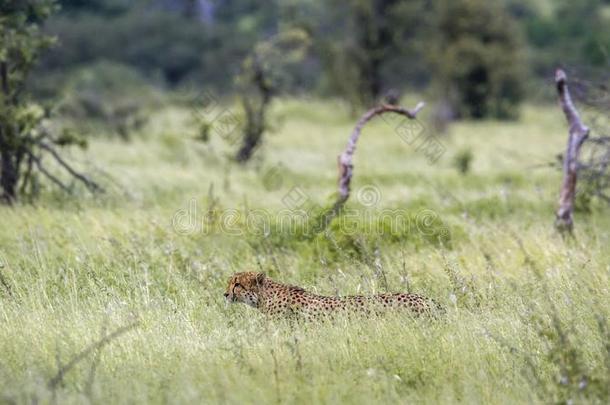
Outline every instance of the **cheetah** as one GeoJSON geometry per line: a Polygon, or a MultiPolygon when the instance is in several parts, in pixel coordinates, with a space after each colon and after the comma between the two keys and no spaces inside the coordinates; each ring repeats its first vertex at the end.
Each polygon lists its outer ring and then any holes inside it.
{"type": "Polygon", "coordinates": [[[248,272],[241,272],[233,275],[229,280],[227,289],[223,296],[229,303],[242,303],[258,309],[265,314],[273,316],[290,315],[299,315],[308,319],[324,317],[332,313],[341,312],[347,313],[358,312],[367,314],[373,312],[379,313],[389,309],[407,309],[416,314],[430,313],[441,308],[433,301],[420,295],[407,293],[392,293],[369,296],[353,296],[335,297],[318,295],[306,291],[302,288],[277,282],[267,277],[264,273],[248,272]]]}

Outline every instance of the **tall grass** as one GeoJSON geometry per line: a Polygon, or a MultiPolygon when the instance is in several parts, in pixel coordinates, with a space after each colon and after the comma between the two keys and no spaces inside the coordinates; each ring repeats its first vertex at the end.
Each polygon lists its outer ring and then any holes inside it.
{"type": "Polygon", "coordinates": [[[459,124],[450,138],[442,138],[447,150],[439,162],[431,166],[381,121],[366,129],[356,158],[355,191],[348,207],[359,214],[350,230],[335,225],[314,236],[278,230],[277,213],[287,208],[282,199],[296,186],[318,207],[329,204],[335,185],[335,159],[352,127],[348,116],[326,104],[283,100],[274,113],[285,118],[281,131],[268,137],[257,161],[243,169],[225,159],[229,146],[213,135],[209,145],[193,141],[187,111],[169,107],[151,120],[150,126],[130,143],[94,139],[88,156],[75,156],[83,162],[92,161],[115,179],[108,196],[65,198],[48,189],[37,204],[0,209],[0,401],[10,403],[141,403],[290,403],[466,402],[471,403],[607,403],[610,399],[610,263],[608,210],[600,206],[577,216],[576,240],[564,241],[552,231],[552,217],[560,176],[552,170],[531,167],[549,160],[563,147],[565,132],[559,110],[528,107],[521,122],[510,124],[492,122],[459,124]],[[225,305],[222,295],[229,274],[246,269],[264,271],[276,279],[325,294],[371,294],[385,290],[418,292],[434,298],[448,309],[443,317],[430,320],[397,313],[374,319],[337,318],[331,322],[295,323],[267,319],[249,307],[225,305]],[[241,213],[264,208],[271,219],[268,233],[241,220],[232,225],[235,235],[216,227],[204,233],[200,228],[175,229],[176,212],[188,212],[191,199],[195,200],[195,224],[236,208],[241,213]],[[402,209],[414,218],[423,210],[433,211],[445,238],[428,237],[416,225],[397,234],[367,232],[366,221],[377,222],[382,209],[402,209]],[[452,167],[453,156],[466,147],[475,155],[469,172],[463,176],[452,167]],[[358,201],[357,190],[372,184],[381,194],[374,208],[358,201]],[[265,175],[281,164],[281,181],[269,187],[265,175]],[[105,336],[137,321],[136,327],[96,346],[105,336]]]}

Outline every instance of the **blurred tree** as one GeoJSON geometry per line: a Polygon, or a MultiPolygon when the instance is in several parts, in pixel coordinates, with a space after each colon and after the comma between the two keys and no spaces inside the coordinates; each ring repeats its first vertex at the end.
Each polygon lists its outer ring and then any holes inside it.
{"type": "Polygon", "coordinates": [[[573,1],[561,0],[557,9],[556,20],[558,25],[559,43],[561,55],[567,56],[571,54],[580,59],[580,64],[584,63],[596,66],[607,66],[610,61],[610,17],[603,10],[607,3],[602,0],[589,0],[573,1]]]}
{"type": "MultiPolygon", "coordinates": [[[[241,62],[257,43],[279,31],[287,21],[309,32],[313,39],[314,56],[302,62],[308,65],[298,83],[309,90],[316,89],[323,95],[341,95],[359,110],[390,88],[417,87],[423,89],[433,78],[436,83],[439,69],[431,69],[430,62],[439,63],[439,57],[427,58],[430,53],[442,57],[445,49],[454,48],[461,39],[450,39],[443,49],[439,44],[447,40],[439,30],[442,9],[448,7],[457,12],[455,20],[475,21],[472,28],[462,36],[486,49],[467,53],[485,54],[490,50],[484,37],[494,30],[515,30],[514,19],[526,29],[530,50],[522,70],[531,69],[537,76],[546,76],[559,63],[603,66],[607,63],[610,38],[610,6],[607,0],[558,1],[504,0],[478,1],[416,0],[275,0],[262,2],[254,0],[63,0],[60,13],[49,20],[48,33],[58,36],[61,45],[44,57],[40,71],[57,76],[52,83],[70,76],[73,67],[106,60],[134,67],[152,80],[162,79],[171,86],[198,84],[226,91],[233,85],[231,78],[239,72],[241,62]],[[461,16],[469,3],[472,16],[461,16]],[[431,38],[441,50],[432,53],[431,38]]],[[[512,45],[503,39],[492,41],[492,48],[512,45]]],[[[497,63],[485,58],[490,64],[503,65],[505,60],[497,63]]],[[[39,74],[32,77],[37,84],[39,74]]]]}
{"type": "Polygon", "coordinates": [[[53,44],[54,39],[41,32],[39,26],[56,8],[55,0],[23,0],[19,2],[3,0],[0,3],[0,32],[3,39],[0,45],[0,176],[1,200],[10,204],[16,200],[20,192],[25,193],[33,183],[34,172],[40,173],[63,188],[68,189],[61,181],[44,167],[42,161],[43,155],[49,155],[72,176],[83,182],[91,189],[98,189],[97,185],[75,171],[55,150],[55,146],[78,144],[82,141],[70,131],[65,131],[58,135],[53,135],[42,125],[47,113],[37,105],[28,102],[24,91],[29,75],[41,52],[53,44]]]}
{"type": "MultiPolygon", "coordinates": [[[[579,1],[559,0],[553,3],[550,10],[542,11],[531,6],[528,13],[523,16],[523,22],[526,29],[528,42],[532,50],[529,57],[529,65],[535,75],[546,77],[558,66],[576,66],[586,68],[605,68],[610,62],[610,3],[606,0],[583,0],[579,1]]],[[[527,3],[527,0],[510,0],[516,3],[527,3]]]]}
{"type": "Polygon", "coordinates": [[[316,29],[317,35],[329,82],[328,84],[332,91],[337,93],[350,102],[355,111],[372,104],[380,95],[384,86],[382,75],[382,70],[394,45],[393,27],[390,22],[391,9],[400,1],[396,0],[350,0],[346,1],[330,0],[320,11],[322,18],[316,29]]]}
{"type": "Polygon", "coordinates": [[[158,106],[158,97],[154,87],[140,75],[138,71],[127,66],[105,61],[101,61],[82,68],[73,70],[65,86],[65,94],[57,108],[58,114],[64,122],[81,133],[88,135],[98,133],[107,136],[117,135],[127,141],[131,139],[131,135],[145,124],[150,115],[148,110],[158,106]]]}
{"type": "Polygon", "coordinates": [[[524,62],[521,35],[513,19],[500,2],[493,0],[442,0],[437,3],[434,27],[432,61],[442,93],[459,117],[478,119],[488,117],[505,119],[517,116],[517,107],[523,96],[524,62]]]}
{"type": "Polygon", "coordinates": [[[61,0],[61,7],[63,11],[68,13],[81,12],[91,12],[108,16],[117,15],[126,12],[129,8],[133,6],[134,2],[133,0],[61,0]]]}
{"type": "Polygon", "coordinates": [[[408,77],[413,78],[413,72],[422,72],[426,61],[421,57],[423,29],[428,21],[428,2],[424,0],[353,0],[345,1],[333,0],[320,6],[319,21],[315,29],[316,33],[318,52],[324,63],[327,85],[331,91],[340,95],[349,101],[355,111],[372,104],[387,90],[402,87],[408,77]]]}
{"type": "Polygon", "coordinates": [[[273,97],[289,86],[290,76],[286,74],[287,67],[299,63],[303,60],[305,52],[309,45],[310,40],[308,34],[300,29],[288,29],[279,33],[268,40],[260,42],[242,64],[242,69],[237,81],[240,92],[240,99],[245,115],[242,144],[236,156],[237,161],[244,162],[250,159],[255,150],[259,146],[264,132],[267,128],[266,113],[273,97]]]}
{"type": "Polygon", "coordinates": [[[49,31],[58,37],[61,46],[45,56],[43,70],[48,71],[68,71],[72,68],[86,63],[94,63],[100,60],[108,60],[133,66],[150,77],[159,76],[172,86],[193,74],[197,73],[201,70],[202,56],[210,46],[209,42],[213,39],[208,33],[205,27],[195,21],[184,19],[181,15],[152,10],[146,13],[134,10],[112,17],[103,16],[98,14],[83,14],[77,19],[69,15],[63,15],[51,20],[49,31]]]}
{"type": "Polygon", "coordinates": [[[57,37],[61,45],[44,56],[41,67],[46,73],[57,73],[68,77],[71,68],[103,60],[115,62],[135,67],[147,76],[155,79],[160,78],[171,86],[195,82],[225,90],[232,85],[232,77],[239,72],[240,63],[257,41],[277,31],[277,5],[275,1],[261,3],[254,0],[226,0],[221,3],[203,0],[94,0],[90,1],[70,0],[64,6],[62,12],[48,20],[48,32],[57,37]]]}
{"type": "Polygon", "coordinates": [[[380,96],[382,89],[382,83],[381,70],[394,46],[393,28],[390,23],[390,13],[392,9],[398,2],[397,0],[376,0],[372,1],[358,0],[350,0],[353,35],[353,41],[348,49],[347,62],[354,64],[356,75],[356,86],[361,97],[361,104],[366,105],[372,104],[380,96]]]}

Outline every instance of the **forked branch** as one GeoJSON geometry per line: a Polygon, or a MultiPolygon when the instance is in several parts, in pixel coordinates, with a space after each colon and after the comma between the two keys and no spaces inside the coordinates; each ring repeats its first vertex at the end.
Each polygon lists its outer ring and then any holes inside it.
{"type": "Polygon", "coordinates": [[[582,123],[580,116],[573,103],[567,83],[567,75],[563,70],[557,69],[555,79],[560,105],[565,115],[569,125],[569,135],[563,163],[563,180],[560,194],[559,207],[556,212],[556,220],[555,225],[561,231],[571,232],[573,228],[573,213],[576,190],[578,166],[578,159],[580,148],[589,135],[590,129],[582,123]]]}
{"type": "Polygon", "coordinates": [[[111,333],[102,337],[102,338],[97,341],[90,344],[72,358],[69,362],[64,365],[60,365],[57,372],[49,381],[48,386],[54,391],[59,384],[62,383],[64,376],[80,362],[86,358],[92,353],[97,350],[101,350],[105,346],[117,338],[135,328],[139,325],[139,321],[137,320],[131,323],[117,329],[111,333]]]}
{"type": "Polygon", "coordinates": [[[82,182],[91,192],[103,192],[103,188],[95,182],[91,180],[84,175],[78,172],[67,163],[52,146],[41,141],[38,145],[43,149],[49,152],[58,163],[75,178],[82,182]]]}
{"type": "Polygon", "coordinates": [[[40,158],[35,156],[32,152],[28,152],[30,160],[35,164],[40,172],[65,192],[68,193],[70,192],[70,188],[66,185],[59,179],[50,172],[44,167],[40,158]]]}

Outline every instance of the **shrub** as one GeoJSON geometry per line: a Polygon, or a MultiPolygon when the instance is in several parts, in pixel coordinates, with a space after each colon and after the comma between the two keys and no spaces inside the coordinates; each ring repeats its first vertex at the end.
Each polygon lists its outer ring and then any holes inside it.
{"type": "Polygon", "coordinates": [[[453,161],[453,166],[463,175],[467,174],[470,170],[471,163],[474,157],[472,151],[469,149],[463,149],[456,154],[453,161]]]}
{"type": "Polygon", "coordinates": [[[136,71],[123,65],[107,62],[100,62],[93,65],[78,69],[73,73],[64,88],[66,96],[60,107],[60,113],[81,131],[89,132],[92,127],[83,127],[84,123],[93,124],[118,135],[124,139],[128,139],[131,132],[141,127],[146,121],[144,110],[155,105],[155,91],[136,71]]]}
{"type": "Polygon", "coordinates": [[[510,16],[499,2],[483,0],[445,0],[439,3],[435,29],[437,33],[434,37],[435,46],[432,54],[433,64],[440,81],[441,91],[443,95],[451,104],[459,117],[479,119],[489,117],[504,119],[516,117],[518,105],[523,96],[523,84],[524,75],[521,37],[516,25],[510,16]]]}

